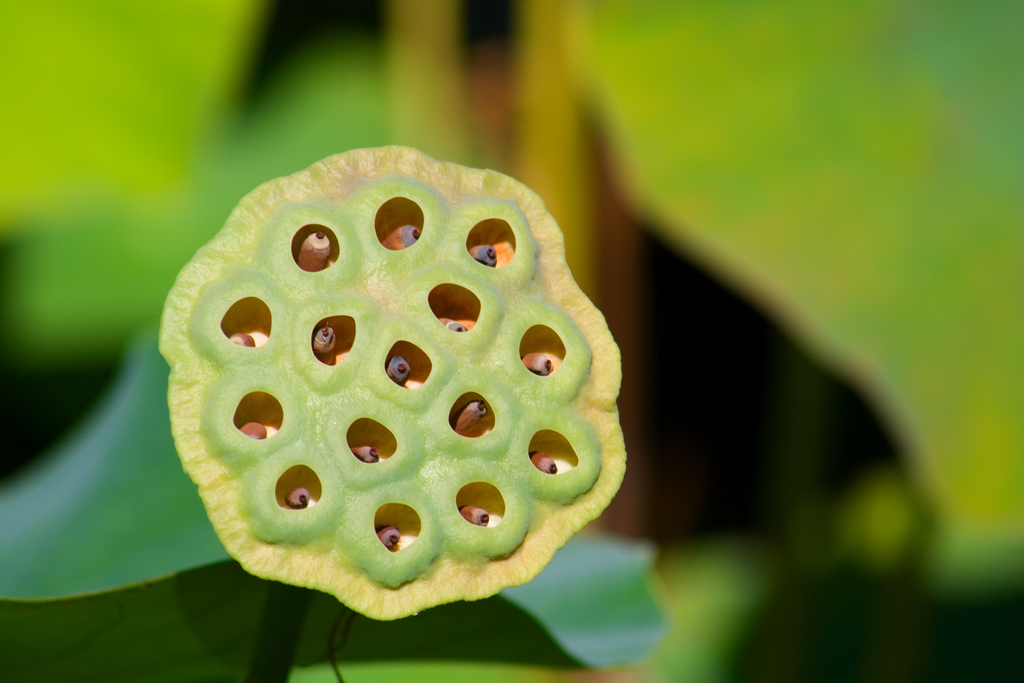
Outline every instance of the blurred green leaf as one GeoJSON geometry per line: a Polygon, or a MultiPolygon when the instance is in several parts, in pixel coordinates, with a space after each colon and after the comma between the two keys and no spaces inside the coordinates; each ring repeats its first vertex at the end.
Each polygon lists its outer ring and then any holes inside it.
{"type": "Polygon", "coordinates": [[[949,603],[974,602],[996,602],[1011,597],[1019,599],[1024,593],[1024,541],[1018,533],[1007,533],[997,530],[975,528],[965,525],[948,524],[937,527],[928,551],[926,576],[930,590],[940,599],[949,603]]]}
{"type": "MultiPolygon", "coordinates": [[[[55,600],[24,601],[0,599],[0,625],[6,634],[0,661],[6,681],[93,680],[129,682],[239,680],[248,664],[269,582],[248,575],[235,562],[225,562],[117,590],[55,600]]],[[[639,625],[646,639],[630,638],[633,648],[617,647],[615,655],[602,657],[609,666],[635,662],[651,651],[664,631],[664,619],[649,589],[630,610],[632,617],[617,623],[613,615],[595,626],[582,623],[584,617],[563,616],[554,628],[522,605],[502,594],[485,600],[444,605],[401,620],[382,622],[359,616],[353,621],[348,640],[336,653],[339,661],[432,661],[503,662],[529,666],[581,668],[603,646],[628,636],[639,625]]],[[[584,584],[611,590],[600,598],[614,603],[636,583],[648,583],[648,551],[612,541],[576,540],[585,549],[557,555],[547,570],[535,580],[541,592],[586,594],[586,600],[593,603],[596,592],[578,593],[576,575],[589,575],[584,584]],[[621,573],[622,559],[628,557],[636,572],[621,573]],[[599,569],[609,559],[607,572],[599,569]],[[577,564],[584,557],[591,565],[577,564]]],[[[297,661],[306,665],[326,659],[328,637],[337,621],[349,613],[333,597],[316,592],[302,632],[297,661]]]]}
{"type": "Polygon", "coordinates": [[[8,284],[0,292],[5,327],[3,345],[25,363],[73,363],[115,352],[140,325],[157,321],[166,294],[183,264],[221,227],[232,209],[244,195],[263,182],[299,170],[328,155],[354,148],[385,144],[390,125],[380,46],[366,39],[351,36],[307,49],[266,85],[253,109],[218,129],[207,142],[195,168],[184,184],[169,194],[131,201],[101,196],[36,220],[32,229],[10,250],[8,284]],[[47,332],[57,322],[76,331],[76,343],[70,346],[47,332]]]}
{"type": "Polygon", "coordinates": [[[1024,289],[1021,284],[1024,166],[1024,44],[1020,39],[1024,5],[1018,2],[917,4],[872,2],[840,5],[752,0],[733,3],[617,0],[594,4],[591,39],[608,119],[617,126],[619,150],[642,209],[656,219],[663,239],[706,262],[766,309],[885,409],[929,494],[944,513],[1019,527],[1024,515],[1024,289]]]}
{"type": "MultiPolygon", "coordinates": [[[[6,633],[0,659],[4,680],[203,681],[239,678],[248,663],[269,582],[250,576],[230,561],[190,570],[194,567],[226,557],[207,520],[195,488],[183,473],[171,438],[166,404],[167,368],[149,334],[132,349],[110,393],[76,431],[44,459],[0,488],[0,596],[0,632],[6,633]]],[[[402,620],[382,623],[358,616],[339,658],[346,660],[456,660],[564,667],[623,665],[646,657],[666,630],[650,581],[651,549],[640,544],[590,538],[572,541],[534,582],[483,601],[442,606],[402,620]]],[[[316,592],[303,632],[297,660],[306,664],[324,660],[328,635],[337,619],[348,612],[332,597],[316,592]]]]}
{"type": "Polygon", "coordinates": [[[630,544],[592,537],[581,537],[565,546],[537,580],[501,592],[503,597],[527,611],[545,627],[565,651],[587,667],[598,668],[617,666],[647,659],[667,628],[666,620],[652,604],[655,599],[649,575],[654,549],[634,542],[630,544]]]}
{"type": "MultiPolygon", "coordinates": [[[[413,680],[419,683],[478,683],[483,680],[489,683],[566,683],[565,674],[556,671],[520,666],[496,664],[430,663],[384,663],[346,665],[343,671],[345,683],[406,683],[413,680]]],[[[323,664],[305,668],[294,668],[288,683],[336,683],[337,679],[328,664],[323,664]]]]}
{"type": "Polygon", "coordinates": [[[665,586],[666,602],[671,618],[671,631],[647,667],[653,680],[682,681],[689,683],[722,683],[733,679],[733,666],[741,645],[751,630],[758,611],[764,604],[769,586],[768,558],[763,549],[746,540],[735,538],[718,538],[666,550],[659,562],[659,574],[665,586]]]}
{"type": "Polygon", "coordinates": [[[4,131],[4,163],[0,169],[0,230],[9,227],[7,220],[31,210],[49,208],[57,198],[101,188],[151,192],[179,180],[199,138],[235,87],[261,17],[263,3],[258,0],[190,0],[166,3],[141,3],[130,0],[97,0],[85,3],[68,0],[44,0],[30,3],[0,3],[0,63],[4,64],[0,129],[4,131]]]}
{"type": "Polygon", "coordinates": [[[195,488],[182,469],[171,436],[166,399],[168,368],[156,349],[155,333],[142,338],[128,353],[124,365],[108,394],[71,434],[23,473],[3,483],[0,495],[0,595],[21,598],[43,598],[111,588],[227,558],[213,531],[195,488]]]}

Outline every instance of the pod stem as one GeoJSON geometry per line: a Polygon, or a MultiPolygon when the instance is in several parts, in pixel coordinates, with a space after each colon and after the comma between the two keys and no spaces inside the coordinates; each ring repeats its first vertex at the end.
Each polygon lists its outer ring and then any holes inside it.
{"type": "Polygon", "coordinates": [[[286,683],[294,660],[305,617],[313,592],[308,589],[270,581],[246,678],[244,683],[286,683]]]}

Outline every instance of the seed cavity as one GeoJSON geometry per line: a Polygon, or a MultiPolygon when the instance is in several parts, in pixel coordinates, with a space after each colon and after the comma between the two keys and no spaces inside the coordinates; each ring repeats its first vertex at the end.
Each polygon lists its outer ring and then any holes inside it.
{"type": "Polygon", "coordinates": [[[267,343],[270,337],[272,316],[268,305],[257,297],[246,297],[234,303],[223,316],[221,323],[222,332],[233,343],[247,348],[259,347],[267,343]]]}
{"type": "Polygon", "coordinates": [[[233,418],[233,422],[236,428],[244,434],[255,439],[263,439],[271,437],[280,430],[283,420],[283,410],[279,401],[270,394],[257,391],[248,394],[242,398],[237,407],[233,418]]]}
{"type": "Polygon", "coordinates": [[[400,340],[395,343],[389,351],[385,359],[385,371],[389,378],[397,384],[408,389],[418,389],[426,382],[432,370],[432,364],[428,355],[419,347],[405,340],[400,340]],[[407,370],[404,374],[399,368],[402,363],[406,364],[407,370]]]}
{"type": "Polygon", "coordinates": [[[492,527],[499,525],[506,513],[505,502],[499,490],[491,483],[478,481],[467,484],[461,488],[456,496],[456,506],[459,512],[466,521],[477,526],[492,527]]]}
{"type": "Polygon", "coordinates": [[[460,331],[471,330],[479,318],[481,310],[481,304],[479,298],[472,292],[464,287],[449,283],[444,283],[433,288],[428,296],[428,303],[433,313],[444,326],[454,331],[460,331]],[[462,330],[453,327],[454,322],[466,329],[462,330]]]}
{"type": "Polygon", "coordinates": [[[542,430],[537,432],[531,440],[528,449],[530,460],[537,469],[547,474],[553,474],[564,473],[579,465],[579,458],[569,441],[561,434],[552,430],[542,430]]]}
{"type": "Polygon", "coordinates": [[[469,249],[470,254],[475,260],[483,265],[491,268],[496,267],[497,261],[497,253],[494,247],[489,244],[475,246],[469,249]]]}
{"type": "Polygon", "coordinates": [[[313,327],[311,342],[312,353],[320,362],[330,366],[336,365],[344,360],[351,351],[354,344],[356,333],[356,326],[355,321],[352,317],[339,315],[322,319],[313,327]]]}
{"type": "Polygon", "coordinates": [[[424,226],[424,217],[422,209],[413,200],[403,197],[395,197],[385,202],[379,209],[375,217],[375,232],[378,240],[385,248],[395,251],[405,249],[414,245],[421,236],[424,226]]]}
{"type": "Polygon", "coordinates": [[[421,521],[419,515],[409,506],[399,503],[389,503],[379,508],[375,514],[374,523],[374,529],[380,542],[390,551],[396,552],[408,547],[417,539],[421,532],[421,521]]]}
{"type": "Polygon", "coordinates": [[[506,266],[515,255],[516,245],[515,235],[508,222],[498,218],[490,218],[477,223],[470,231],[467,237],[466,246],[471,256],[479,262],[486,266],[500,268],[506,266]],[[494,250],[493,263],[489,263],[490,257],[486,261],[480,259],[473,250],[481,247],[489,247],[494,250]]]}
{"type": "Polygon", "coordinates": [[[318,224],[308,224],[299,229],[293,236],[291,247],[293,259],[300,269],[307,272],[316,272],[324,270],[336,261],[339,255],[339,247],[337,239],[333,231],[328,227],[318,224]]]}
{"type": "Polygon", "coordinates": [[[389,458],[397,452],[398,448],[397,440],[391,431],[375,420],[368,418],[359,418],[352,423],[347,432],[346,436],[347,444],[353,456],[362,462],[372,464],[389,458]]]}
{"type": "Polygon", "coordinates": [[[530,453],[530,460],[538,470],[547,474],[556,474],[558,471],[557,465],[554,460],[544,452],[536,451],[530,453]]]}
{"type": "Polygon", "coordinates": [[[449,421],[452,428],[459,435],[472,438],[480,437],[488,433],[495,427],[495,415],[481,395],[474,393],[466,393],[457,400],[449,414],[449,421]]]}
{"type": "Polygon", "coordinates": [[[542,325],[534,325],[527,330],[523,336],[520,343],[519,354],[524,366],[533,373],[540,376],[547,376],[557,371],[566,356],[566,349],[559,335],[549,327],[542,325]]]}
{"type": "Polygon", "coordinates": [[[289,510],[300,510],[309,508],[317,504],[321,498],[322,492],[322,486],[319,478],[313,470],[305,465],[295,465],[286,470],[278,479],[275,489],[275,498],[280,507],[289,510]]]}

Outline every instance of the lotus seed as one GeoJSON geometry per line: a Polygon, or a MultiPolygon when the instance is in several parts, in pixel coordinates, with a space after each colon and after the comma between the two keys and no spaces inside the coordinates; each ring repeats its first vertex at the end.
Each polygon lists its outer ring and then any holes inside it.
{"type": "Polygon", "coordinates": [[[330,241],[322,230],[307,236],[300,248],[297,263],[302,270],[309,272],[315,272],[320,271],[327,267],[327,262],[330,255],[331,247],[330,241]]]}
{"type": "Polygon", "coordinates": [[[497,263],[497,253],[494,247],[490,245],[479,245],[469,249],[469,253],[475,260],[484,265],[490,267],[495,267],[497,263]]]}
{"type": "Polygon", "coordinates": [[[405,225],[391,232],[382,242],[383,246],[392,250],[400,250],[406,248],[415,244],[422,232],[417,228],[411,225],[405,225]]]}
{"type": "Polygon", "coordinates": [[[522,359],[523,364],[533,373],[540,376],[549,376],[553,370],[553,364],[548,355],[543,353],[528,353],[522,359]]]}
{"type": "Polygon", "coordinates": [[[287,494],[285,501],[288,507],[292,509],[303,509],[307,508],[310,502],[310,495],[309,490],[303,487],[296,487],[287,494]]]}
{"type": "Polygon", "coordinates": [[[258,422],[252,421],[254,422],[249,422],[240,428],[241,432],[254,439],[266,439],[268,434],[266,426],[258,422]]]}
{"type": "Polygon", "coordinates": [[[542,452],[531,452],[530,457],[531,461],[539,470],[548,474],[556,474],[558,470],[555,461],[549,456],[542,452]]]}
{"type": "Polygon", "coordinates": [[[333,352],[335,347],[336,337],[333,328],[328,325],[319,329],[314,336],[313,343],[313,351],[317,358],[322,362],[333,364],[334,360],[333,352]]]}
{"type": "Polygon", "coordinates": [[[255,340],[251,335],[244,333],[235,333],[230,336],[230,340],[236,344],[246,347],[255,347],[255,340]]]}
{"type": "Polygon", "coordinates": [[[389,378],[398,385],[404,387],[409,377],[410,369],[408,362],[403,357],[396,355],[391,358],[387,365],[386,372],[389,378]]]}
{"type": "Polygon", "coordinates": [[[394,552],[398,550],[398,545],[401,539],[401,535],[398,529],[393,526],[386,526],[377,530],[377,535],[382,544],[390,551],[394,552]]]}
{"type": "Polygon", "coordinates": [[[487,511],[481,507],[470,505],[466,505],[459,508],[459,511],[466,520],[471,523],[480,526],[487,526],[489,521],[489,515],[487,511]]]}
{"type": "Polygon", "coordinates": [[[455,424],[454,429],[458,434],[462,435],[481,420],[487,413],[487,407],[484,401],[480,400],[470,402],[460,410],[455,424]]]}
{"type": "Polygon", "coordinates": [[[443,317],[438,319],[442,324],[450,330],[457,332],[465,332],[469,329],[466,326],[459,322],[448,318],[443,317]]]}
{"type": "Polygon", "coordinates": [[[379,452],[375,447],[369,446],[361,446],[357,447],[351,448],[352,453],[360,460],[365,463],[375,463],[379,461],[379,452]]]}

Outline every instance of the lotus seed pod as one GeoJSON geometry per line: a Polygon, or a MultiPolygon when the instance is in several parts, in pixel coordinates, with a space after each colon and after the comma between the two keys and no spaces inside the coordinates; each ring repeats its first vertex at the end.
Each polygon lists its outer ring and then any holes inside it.
{"type": "Polygon", "coordinates": [[[325,159],[294,175],[268,182],[244,197],[221,231],[182,269],[164,307],[160,347],[171,368],[169,395],[172,430],[184,468],[196,484],[214,528],[228,552],[254,575],[328,592],[352,608],[375,619],[396,619],[447,601],[483,598],[533,579],[567,540],[608,506],[624,475],[625,455],[615,402],[620,384],[619,354],[601,315],[579,290],[566,266],[562,236],[537,195],[507,176],[436,161],[407,147],[355,150],[325,159]],[[471,249],[493,247],[494,264],[480,262],[471,249]]]}

